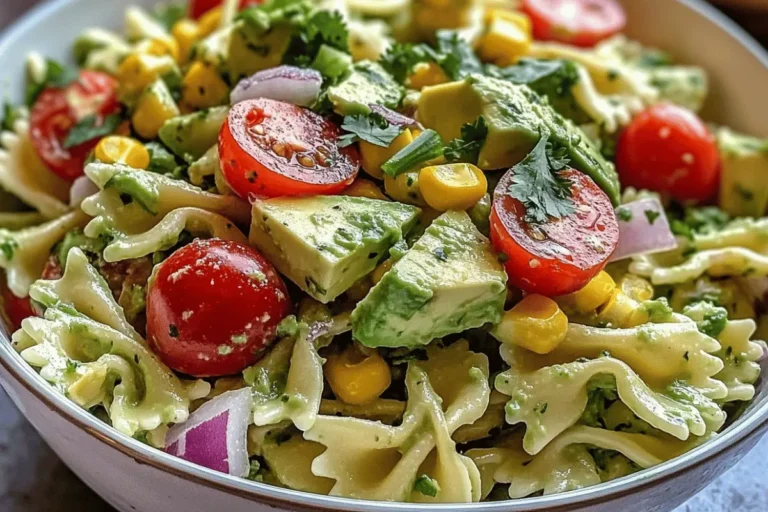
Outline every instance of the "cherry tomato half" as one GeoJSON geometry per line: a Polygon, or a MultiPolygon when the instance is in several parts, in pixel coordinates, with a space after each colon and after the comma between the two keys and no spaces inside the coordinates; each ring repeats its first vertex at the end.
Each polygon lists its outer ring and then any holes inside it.
{"type": "Polygon", "coordinates": [[[98,123],[103,122],[104,118],[118,111],[120,107],[117,97],[117,83],[115,79],[106,74],[92,71],[82,71],[78,80],[65,88],[49,88],[43,91],[32,108],[30,118],[32,143],[37,153],[46,166],[59,177],[71,182],[83,175],[85,159],[98,142],[97,138],[71,148],[65,148],[64,143],[71,129],[77,122],[90,115],[96,115],[98,123]]]}
{"type": "Polygon", "coordinates": [[[247,198],[251,195],[266,197],[306,195],[331,195],[341,192],[353,182],[360,168],[360,156],[353,146],[341,149],[336,144],[341,131],[336,124],[309,110],[287,103],[265,99],[258,99],[241,102],[232,108],[220,134],[219,149],[224,177],[234,191],[242,198],[247,198]]]}
{"type": "Polygon", "coordinates": [[[10,323],[9,328],[16,330],[20,329],[22,321],[27,318],[35,316],[35,313],[32,307],[31,302],[29,297],[21,298],[15,296],[3,282],[0,286],[2,294],[2,299],[6,317],[10,323]]]}
{"type": "MultiPolygon", "coordinates": [[[[224,0],[193,0],[190,2],[189,11],[190,17],[194,19],[198,19],[209,11],[221,5],[224,0]]],[[[240,9],[242,9],[263,3],[264,0],[240,0],[240,9]]]]}
{"type": "Polygon", "coordinates": [[[291,305],[284,282],[269,262],[255,249],[239,243],[214,239],[210,240],[197,240],[177,251],[160,266],[148,292],[147,315],[147,333],[150,346],[171,369],[196,377],[208,377],[234,375],[258,361],[274,340],[277,326],[290,311],[291,305]]]}
{"type": "Polygon", "coordinates": [[[621,135],[617,148],[617,167],[623,185],[662,192],[682,201],[706,201],[714,197],[719,186],[720,158],[715,139],[701,119],[691,111],[671,104],[660,104],[650,108],[636,117],[630,125],[621,135]]]}
{"type": "Polygon", "coordinates": [[[591,47],[604,40],[620,32],[625,28],[627,20],[623,7],[615,0],[523,0],[522,8],[532,21],[535,39],[545,41],[556,41],[583,47],[591,47]]]}
{"type": "Polygon", "coordinates": [[[570,181],[576,211],[571,215],[542,224],[532,225],[525,221],[525,206],[508,194],[514,175],[511,170],[504,176],[496,188],[491,216],[491,240],[495,248],[504,255],[506,269],[511,285],[528,292],[552,297],[578,291],[603,269],[618,244],[619,233],[618,224],[610,199],[587,175],[575,170],[562,171],[562,176],[570,181]]]}

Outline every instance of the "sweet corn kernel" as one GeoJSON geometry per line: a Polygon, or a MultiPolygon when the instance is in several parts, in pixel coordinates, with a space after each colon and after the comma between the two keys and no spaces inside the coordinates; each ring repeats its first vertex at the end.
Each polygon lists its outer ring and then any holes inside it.
{"type": "Polygon", "coordinates": [[[631,274],[627,274],[620,279],[619,287],[627,296],[639,302],[642,302],[653,299],[654,291],[652,284],[644,278],[631,274]]]}
{"type": "Polygon", "coordinates": [[[95,158],[105,163],[111,164],[120,163],[136,169],[145,169],[149,167],[150,161],[150,154],[143,144],[132,138],[120,136],[109,136],[104,138],[99,142],[94,151],[95,158]]]}
{"type": "Polygon", "coordinates": [[[440,66],[435,63],[419,63],[413,70],[408,79],[409,85],[411,88],[420,90],[426,87],[439,85],[448,82],[449,78],[440,66]]]}
{"type": "Polygon", "coordinates": [[[420,175],[419,171],[410,171],[393,178],[386,174],[384,178],[385,192],[393,199],[399,202],[419,206],[425,206],[426,204],[420,190],[420,175]]]}
{"type": "Polygon", "coordinates": [[[201,109],[222,105],[228,102],[229,92],[229,87],[224,81],[215,67],[201,62],[195,62],[188,71],[183,81],[183,91],[182,96],[184,103],[190,106],[201,109]]]}
{"type": "Polygon", "coordinates": [[[176,23],[172,29],[172,34],[179,48],[179,56],[178,61],[183,64],[188,62],[193,45],[200,39],[200,29],[198,25],[194,20],[184,19],[176,23]]]}
{"type": "Polygon", "coordinates": [[[637,313],[640,309],[640,304],[628,296],[623,291],[616,289],[607,303],[598,309],[598,319],[600,323],[616,328],[627,328],[643,324],[647,321],[647,313],[644,320],[641,313],[637,313]]]}
{"type": "Polygon", "coordinates": [[[330,356],[324,368],[326,377],[336,397],[349,405],[362,405],[375,401],[391,385],[391,373],[388,364],[376,351],[364,354],[352,345],[342,353],[330,356]]]}
{"type": "Polygon", "coordinates": [[[505,313],[501,321],[492,332],[493,336],[503,343],[516,345],[542,355],[553,351],[564,341],[568,330],[568,319],[553,300],[539,295],[528,295],[511,310],[505,313]]]}
{"type": "Polygon", "coordinates": [[[421,193],[428,205],[436,210],[444,212],[449,210],[458,211],[470,208],[480,201],[487,192],[488,184],[484,172],[472,164],[456,163],[426,167],[421,170],[419,176],[421,193]]]}
{"type": "Polygon", "coordinates": [[[200,38],[206,37],[215,31],[220,28],[221,23],[222,9],[221,7],[216,7],[203,14],[198,21],[199,33],[200,38]]]}
{"type": "Polygon", "coordinates": [[[478,45],[478,53],[483,60],[494,62],[504,65],[509,65],[529,52],[532,41],[532,28],[530,19],[525,15],[513,12],[501,10],[490,10],[486,17],[487,29],[481,38],[478,45]]]}
{"type": "Polygon", "coordinates": [[[383,147],[375,145],[365,141],[361,141],[360,147],[362,158],[362,165],[365,172],[376,179],[382,179],[384,175],[381,166],[398,152],[413,142],[413,136],[411,130],[407,129],[393,140],[389,147],[383,147]]]}
{"type": "Polygon", "coordinates": [[[377,267],[371,275],[371,279],[374,285],[379,283],[383,277],[388,271],[392,269],[394,263],[392,259],[387,259],[387,260],[378,265],[377,267]]]}
{"type": "Polygon", "coordinates": [[[343,195],[357,197],[359,197],[389,201],[389,199],[382,191],[379,185],[369,180],[359,178],[349,187],[343,192],[343,195]]]}
{"type": "Polygon", "coordinates": [[[145,54],[157,56],[171,56],[176,62],[179,58],[179,46],[176,40],[170,37],[163,39],[147,39],[140,42],[135,48],[135,52],[145,54]]]}
{"type": "Polygon", "coordinates": [[[153,139],[157,137],[160,129],[166,121],[181,114],[179,108],[173,100],[170,92],[164,82],[159,80],[148,87],[140,97],[132,117],[132,123],[136,132],[143,138],[148,139],[153,139]]]}
{"type": "Polygon", "coordinates": [[[137,53],[133,53],[126,58],[120,65],[118,71],[117,78],[119,85],[119,93],[122,99],[135,99],[146,87],[159,78],[177,68],[174,60],[167,56],[159,56],[137,53]]]}
{"type": "Polygon", "coordinates": [[[563,307],[581,314],[587,314],[595,312],[599,307],[607,303],[611,298],[616,288],[616,284],[610,275],[603,270],[582,289],[577,292],[557,298],[557,302],[563,307]]]}

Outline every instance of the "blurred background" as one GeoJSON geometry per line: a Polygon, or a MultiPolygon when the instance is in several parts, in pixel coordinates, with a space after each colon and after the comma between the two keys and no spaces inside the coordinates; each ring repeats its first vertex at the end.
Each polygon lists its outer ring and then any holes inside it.
{"type": "MultiPolygon", "coordinates": [[[[0,388],[0,512],[107,512],[112,510],[72,474],[47,447],[11,403],[0,388]]],[[[756,512],[768,510],[768,486],[765,482],[765,476],[768,472],[768,438],[761,445],[723,477],[675,512],[756,512]]],[[[754,35],[762,43],[768,47],[768,0],[711,0],[715,5],[754,35]]],[[[0,0],[0,31],[24,12],[37,4],[39,0],[0,0]]]]}

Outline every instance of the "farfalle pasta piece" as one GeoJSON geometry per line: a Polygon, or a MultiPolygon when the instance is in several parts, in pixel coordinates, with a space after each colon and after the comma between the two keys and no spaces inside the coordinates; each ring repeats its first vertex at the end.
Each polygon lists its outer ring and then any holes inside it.
{"type": "MultiPolygon", "coordinates": [[[[0,212],[0,229],[17,230],[23,229],[31,226],[38,225],[44,222],[47,219],[38,212],[0,212]]],[[[2,200],[2,192],[0,189],[0,200],[2,200]]]]}
{"type": "Polygon", "coordinates": [[[620,128],[628,125],[634,116],[640,112],[646,107],[646,103],[638,96],[621,94],[607,95],[601,93],[587,68],[577,63],[576,68],[580,79],[572,88],[572,94],[583,111],[607,133],[614,133],[620,128]]]}
{"type": "Polygon", "coordinates": [[[15,122],[13,132],[0,132],[0,188],[4,189],[35,209],[46,218],[53,219],[63,215],[70,210],[68,205],[69,193],[69,184],[48,170],[38,157],[29,136],[30,127],[28,119],[22,118],[15,122]]]}
{"type": "Polygon", "coordinates": [[[291,489],[318,494],[328,495],[333,487],[334,481],[330,479],[316,476],[311,471],[312,461],[323,453],[326,449],[323,445],[306,440],[298,432],[292,432],[266,438],[261,445],[261,455],[267,463],[271,472],[281,484],[291,489]]]}
{"type": "Polygon", "coordinates": [[[407,373],[408,406],[401,425],[396,427],[360,419],[320,416],[312,429],[303,434],[306,439],[326,446],[327,450],[313,461],[312,470],[315,475],[335,480],[331,495],[372,500],[455,503],[479,501],[481,493],[479,472],[471,460],[457,453],[451,434],[461,426],[473,423],[480,418],[487,407],[490,394],[488,382],[488,362],[486,356],[469,352],[467,343],[462,341],[445,350],[433,349],[429,361],[410,364],[407,373]],[[436,483],[437,494],[432,498],[413,489],[416,480],[425,475],[436,483]]]}
{"type": "Polygon", "coordinates": [[[592,378],[599,375],[611,375],[615,378],[618,398],[640,418],[659,430],[682,440],[688,439],[690,435],[702,436],[721,427],[725,420],[725,414],[712,400],[707,398],[698,390],[682,382],[676,382],[666,388],[663,393],[651,390],[627,364],[610,356],[592,360],[583,360],[536,369],[526,368],[522,348],[503,349],[502,354],[512,368],[496,377],[495,388],[511,398],[506,407],[506,419],[509,424],[526,423],[524,449],[531,454],[537,454],[562,432],[576,423],[584,412],[588,398],[587,385],[592,378]]]}
{"type": "Polygon", "coordinates": [[[768,257],[745,248],[739,247],[731,247],[722,249],[707,250],[695,253],[681,263],[669,266],[663,264],[663,257],[647,256],[636,257],[630,265],[630,272],[648,278],[655,285],[666,285],[679,284],[694,280],[706,275],[715,277],[748,275],[757,276],[768,276],[768,257]]]}
{"type": "Polygon", "coordinates": [[[299,430],[306,431],[314,426],[320,407],[324,383],[322,366],[324,362],[317,352],[307,326],[301,323],[297,336],[283,339],[257,364],[244,371],[245,379],[252,389],[254,402],[254,425],[259,426],[274,425],[290,419],[299,430]]]}
{"type": "Polygon", "coordinates": [[[93,238],[104,235],[117,238],[145,233],[158,224],[168,213],[180,208],[197,208],[220,215],[242,225],[247,225],[250,221],[250,207],[248,203],[233,196],[224,196],[208,193],[199,188],[182,181],[117,164],[90,163],[86,168],[85,173],[100,189],[99,193],[83,201],[82,206],[83,210],[94,218],[85,229],[86,235],[93,238]]]}
{"type": "Polygon", "coordinates": [[[0,268],[5,269],[9,288],[17,297],[26,297],[33,282],[40,278],[53,247],[64,238],[67,233],[86,224],[88,218],[83,212],[76,210],[49,222],[17,231],[11,231],[0,228],[0,268]]]}
{"type": "Polygon", "coordinates": [[[104,260],[108,262],[114,262],[137,258],[156,252],[170,249],[177,244],[183,232],[187,232],[194,236],[229,240],[247,244],[247,237],[228,219],[220,215],[198,208],[179,208],[169,213],[156,225],[144,233],[115,238],[105,248],[103,254],[104,260]]]}

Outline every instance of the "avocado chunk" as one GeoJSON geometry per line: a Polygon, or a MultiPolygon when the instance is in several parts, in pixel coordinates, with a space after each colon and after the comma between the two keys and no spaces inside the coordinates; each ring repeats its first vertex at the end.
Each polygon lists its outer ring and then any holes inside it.
{"type": "Polygon", "coordinates": [[[333,106],[336,113],[343,116],[366,115],[371,112],[370,105],[379,105],[394,109],[398,107],[404,94],[404,90],[384,68],[377,63],[369,61],[361,61],[354,65],[351,73],[339,84],[329,88],[327,95],[333,106]]]}
{"type": "Polygon", "coordinates": [[[256,27],[244,21],[237,21],[230,35],[226,57],[226,65],[229,75],[230,82],[235,85],[239,80],[262,70],[278,66],[283,62],[283,58],[291,43],[294,33],[293,27],[287,23],[277,23],[265,30],[263,27],[256,27]]]}
{"type": "Polygon", "coordinates": [[[217,144],[220,130],[226,120],[230,107],[222,106],[200,111],[195,113],[170,119],[162,127],[159,132],[159,139],[175,154],[189,163],[192,163],[201,158],[213,145],[217,144]]]}
{"type": "Polygon", "coordinates": [[[742,135],[723,127],[717,134],[717,140],[722,163],[721,180],[719,207],[732,216],[741,216],[762,217],[768,206],[768,140],[742,135]]]}
{"type": "Polygon", "coordinates": [[[253,219],[250,237],[251,243],[264,253],[282,274],[286,276],[312,297],[323,303],[331,302],[361,278],[373,271],[381,260],[387,257],[389,249],[402,239],[415,224],[421,212],[419,208],[393,202],[346,196],[319,196],[296,198],[279,198],[257,201],[253,207],[253,219]]]}
{"type": "Polygon", "coordinates": [[[412,348],[429,344],[432,340],[488,324],[494,324],[500,321],[505,301],[507,276],[489,242],[475,227],[466,212],[448,212],[437,218],[410,250],[393,267],[357,306],[352,314],[353,337],[368,347],[403,347],[412,348]]]}
{"type": "Polygon", "coordinates": [[[487,137],[480,152],[478,166],[485,170],[507,169],[519,163],[537,144],[543,131],[549,131],[551,141],[566,148],[573,167],[590,176],[606,193],[616,206],[620,201],[620,187],[614,166],[606,160],[585,134],[573,123],[554,111],[547,100],[526,86],[480,75],[472,75],[462,80],[424,89],[418,103],[419,118],[426,127],[434,129],[447,141],[461,137],[461,127],[483,116],[488,129],[487,137]]]}

